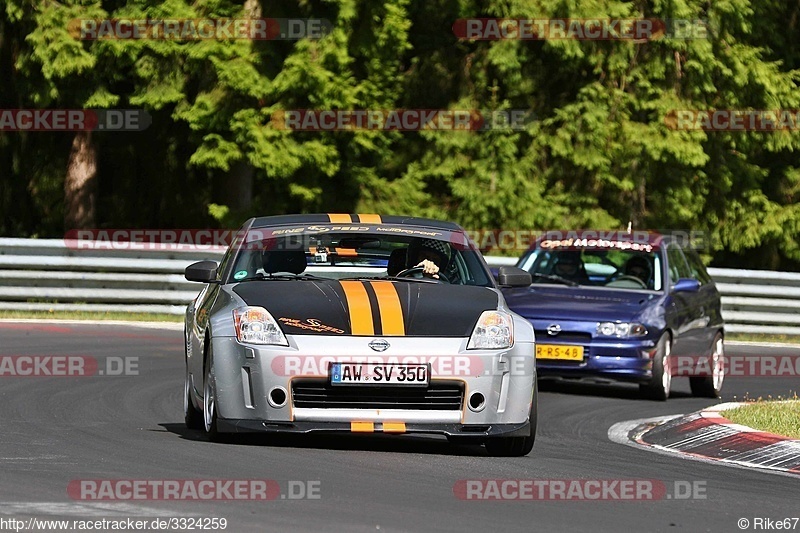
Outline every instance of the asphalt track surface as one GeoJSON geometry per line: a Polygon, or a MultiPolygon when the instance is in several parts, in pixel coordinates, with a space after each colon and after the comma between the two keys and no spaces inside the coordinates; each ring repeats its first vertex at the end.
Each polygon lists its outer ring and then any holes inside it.
{"type": "MultiPolygon", "coordinates": [[[[674,458],[613,443],[607,437],[609,427],[620,421],[692,412],[716,402],[691,397],[686,379],[673,382],[674,398],[662,403],[640,399],[634,386],[541,382],[539,429],[533,453],[523,458],[489,458],[481,446],[454,446],[439,438],[370,436],[249,438],[230,444],[210,443],[201,433],[185,430],[182,419],[183,351],[181,332],[127,326],[0,323],[0,356],[35,355],[77,355],[97,358],[101,370],[109,357],[138,357],[138,375],[75,377],[0,377],[0,518],[72,519],[182,517],[226,517],[229,531],[731,531],[740,531],[737,520],[759,518],[800,517],[800,479],[674,458]],[[66,491],[71,481],[85,479],[255,479],[275,479],[286,497],[290,481],[319,482],[319,499],[256,501],[149,501],[99,502],[75,500],[66,491]],[[675,482],[698,482],[705,490],[705,499],[641,501],[481,501],[458,499],[452,490],[460,479],[636,479],[661,480],[671,493],[675,482]]],[[[800,386],[798,378],[730,378],[725,385],[724,401],[761,396],[791,396],[800,386]]],[[[781,347],[727,346],[728,354],[800,355],[800,349],[781,347]]]]}

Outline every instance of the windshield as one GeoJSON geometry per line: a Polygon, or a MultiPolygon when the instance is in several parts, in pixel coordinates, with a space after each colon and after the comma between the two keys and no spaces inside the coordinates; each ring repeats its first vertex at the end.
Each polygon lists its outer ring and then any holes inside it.
{"type": "Polygon", "coordinates": [[[562,284],[572,286],[600,286],[612,288],[640,290],[662,290],[661,263],[657,248],[648,252],[627,250],[582,248],[544,249],[539,248],[534,250],[521,261],[520,267],[532,274],[534,283],[562,284]]]}
{"type": "Polygon", "coordinates": [[[470,245],[463,234],[443,231],[426,231],[403,228],[390,228],[374,226],[368,231],[352,231],[360,228],[344,228],[348,231],[336,231],[336,227],[318,225],[290,229],[250,230],[238,250],[226,283],[254,280],[274,280],[326,278],[331,279],[395,279],[399,281],[421,281],[493,287],[494,283],[479,251],[470,245]],[[438,280],[424,275],[419,269],[408,271],[424,260],[432,261],[439,269],[438,280]]]}

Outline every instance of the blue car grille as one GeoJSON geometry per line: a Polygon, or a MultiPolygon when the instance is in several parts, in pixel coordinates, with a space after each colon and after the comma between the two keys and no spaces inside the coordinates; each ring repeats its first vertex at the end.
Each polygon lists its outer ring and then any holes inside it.
{"type": "Polygon", "coordinates": [[[591,333],[579,332],[563,331],[554,336],[548,334],[546,330],[537,330],[535,332],[537,342],[544,344],[551,342],[555,342],[559,344],[578,344],[582,345],[589,344],[592,339],[591,333]]]}

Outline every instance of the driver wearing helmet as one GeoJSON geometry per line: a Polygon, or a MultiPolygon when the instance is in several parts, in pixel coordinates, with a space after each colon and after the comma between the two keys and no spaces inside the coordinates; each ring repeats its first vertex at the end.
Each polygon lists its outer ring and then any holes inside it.
{"type": "Polygon", "coordinates": [[[559,277],[578,283],[588,283],[589,279],[582,261],[580,252],[570,251],[564,251],[559,253],[553,266],[552,273],[559,277]]]}
{"type": "Polygon", "coordinates": [[[649,285],[650,279],[652,275],[652,268],[649,261],[645,258],[637,255],[632,257],[626,262],[624,271],[625,275],[636,277],[642,281],[645,285],[649,285]]]}
{"type": "Polygon", "coordinates": [[[415,240],[409,245],[407,253],[407,262],[408,268],[422,268],[424,275],[439,279],[440,264],[443,268],[449,263],[450,257],[450,249],[448,244],[441,241],[430,239],[423,240],[415,240]]]}

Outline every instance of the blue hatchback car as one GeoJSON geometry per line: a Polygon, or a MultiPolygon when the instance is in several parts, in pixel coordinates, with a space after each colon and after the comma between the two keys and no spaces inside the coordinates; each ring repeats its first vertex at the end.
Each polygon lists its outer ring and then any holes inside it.
{"type": "Polygon", "coordinates": [[[670,236],[647,232],[620,233],[583,230],[553,234],[539,238],[519,260],[516,266],[532,274],[533,284],[527,288],[509,288],[504,290],[506,300],[511,310],[527,318],[535,327],[537,367],[540,376],[558,376],[566,378],[599,378],[640,383],[641,392],[652,399],[663,400],[668,398],[673,377],[689,376],[692,393],[697,396],[718,397],[724,378],[724,328],[721,312],[720,294],[695,251],[686,247],[670,236]]]}

